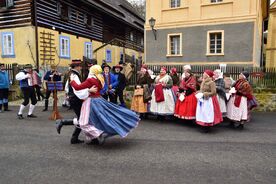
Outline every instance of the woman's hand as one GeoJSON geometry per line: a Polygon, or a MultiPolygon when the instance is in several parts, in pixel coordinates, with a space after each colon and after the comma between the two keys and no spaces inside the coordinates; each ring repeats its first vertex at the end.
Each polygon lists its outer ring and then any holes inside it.
{"type": "Polygon", "coordinates": [[[95,85],[91,87],[88,91],[91,93],[95,93],[99,90],[98,89],[95,85]]]}

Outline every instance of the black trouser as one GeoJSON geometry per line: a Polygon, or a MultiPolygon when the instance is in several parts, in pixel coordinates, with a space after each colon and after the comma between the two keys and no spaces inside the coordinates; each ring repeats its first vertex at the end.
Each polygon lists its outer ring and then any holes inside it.
{"type": "Polygon", "coordinates": [[[27,87],[25,88],[25,87],[20,89],[22,90],[24,96],[24,100],[22,104],[22,105],[27,106],[29,103],[29,99],[31,99],[31,103],[32,105],[36,105],[37,101],[34,87],[27,87]]]}
{"type": "Polygon", "coordinates": [[[5,89],[0,89],[0,110],[2,110],[2,105],[4,105],[4,110],[8,110],[8,99],[9,89],[7,88],[3,88],[5,89]]]}
{"type": "Polygon", "coordinates": [[[123,94],[123,90],[116,90],[115,97],[115,102],[117,105],[117,99],[119,96],[119,100],[122,105],[125,104],[123,94]]]}
{"type": "Polygon", "coordinates": [[[44,96],[41,92],[41,87],[38,85],[36,85],[35,88],[37,96],[37,99],[40,100],[40,97],[44,98],[44,96]]]}
{"type": "MultiPolygon", "coordinates": [[[[79,120],[81,112],[82,102],[80,99],[74,96],[75,97],[70,97],[69,100],[71,108],[72,108],[76,115],[78,120],[79,120]]],[[[81,129],[77,127],[75,127],[75,129],[72,135],[72,139],[77,140],[79,136],[80,132],[81,134],[81,129]]]]}
{"type": "Polygon", "coordinates": [[[109,101],[116,104],[117,102],[117,100],[115,98],[115,92],[114,94],[108,93],[104,94],[101,96],[106,100],[108,101],[109,98],[109,101]]]}

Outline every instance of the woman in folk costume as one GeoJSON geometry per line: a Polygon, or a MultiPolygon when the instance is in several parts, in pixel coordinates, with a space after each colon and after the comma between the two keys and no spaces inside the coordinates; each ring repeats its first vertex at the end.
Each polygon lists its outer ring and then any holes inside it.
{"type": "Polygon", "coordinates": [[[210,127],[211,127],[222,122],[223,120],[216,94],[216,85],[212,78],[214,74],[213,71],[209,70],[205,70],[204,74],[203,75],[203,80],[201,84],[200,90],[201,91],[196,94],[196,96],[198,99],[197,107],[196,112],[196,123],[204,128],[205,132],[208,132],[210,127]]]}
{"type": "Polygon", "coordinates": [[[180,82],[180,78],[177,73],[177,69],[175,68],[171,68],[170,73],[170,75],[173,81],[173,85],[172,89],[176,97],[177,92],[179,88],[179,86],[178,88],[180,82]]]}
{"type": "Polygon", "coordinates": [[[181,81],[179,89],[179,96],[177,102],[176,101],[175,113],[174,115],[179,118],[183,119],[192,120],[196,118],[196,114],[197,100],[195,96],[196,88],[196,79],[193,75],[191,71],[192,70],[186,70],[185,73],[185,78],[181,81]]]}
{"type": "Polygon", "coordinates": [[[214,71],[214,81],[216,85],[216,89],[217,95],[218,100],[221,112],[223,116],[224,117],[225,117],[227,112],[226,103],[227,99],[226,98],[225,83],[223,77],[223,72],[219,69],[218,69],[214,71]]]}
{"type": "Polygon", "coordinates": [[[158,115],[158,119],[161,120],[163,119],[165,115],[174,115],[175,105],[175,98],[172,89],[173,83],[172,78],[168,75],[167,74],[167,69],[163,66],[160,71],[160,75],[156,77],[155,82],[155,87],[152,93],[152,97],[150,109],[151,112],[158,115]]]}
{"type": "Polygon", "coordinates": [[[140,72],[138,74],[137,84],[136,86],[132,100],[131,106],[131,110],[136,111],[134,112],[140,113],[141,117],[146,118],[146,113],[148,112],[147,107],[148,101],[152,100],[151,99],[151,95],[149,92],[149,88],[152,82],[151,76],[149,75],[147,66],[145,65],[144,64],[141,68],[140,72]]]}
{"type": "Polygon", "coordinates": [[[249,74],[247,71],[243,71],[239,76],[239,79],[233,84],[233,88],[230,89],[231,96],[229,101],[227,105],[227,117],[233,122],[235,122],[239,124],[234,128],[243,129],[244,127],[244,123],[249,121],[250,120],[249,113],[250,109],[251,109],[257,106],[256,100],[253,96],[253,91],[248,80],[249,74]]]}
{"type": "Polygon", "coordinates": [[[131,130],[137,127],[140,120],[138,116],[132,111],[125,108],[109,102],[102,98],[100,92],[104,85],[104,78],[102,74],[102,69],[100,65],[95,65],[90,68],[89,76],[84,83],[78,84],[74,80],[74,76],[71,77],[71,81],[70,83],[75,90],[80,90],[93,87],[92,86],[98,87],[96,93],[90,93],[88,98],[83,102],[79,121],[79,125],[89,140],[93,139],[98,138],[100,144],[104,142],[104,140],[107,136],[111,136],[118,135],[122,137],[126,137],[131,130]]]}

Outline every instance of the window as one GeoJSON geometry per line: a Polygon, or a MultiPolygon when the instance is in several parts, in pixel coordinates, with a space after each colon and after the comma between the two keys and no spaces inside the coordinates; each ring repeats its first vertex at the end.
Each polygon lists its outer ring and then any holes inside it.
{"type": "Polygon", "coordinates": [[[92,47],[92,43],[90,42],[86,42],[85,45],[85,57],[89,58],[87,59],[92,59],[93,53],[92,47]]]}
{"type": "Polygon", "coordinates": [[[176,34],[169,34],[168,37],[168,46],[167,44],[168,50],[168,56],[181,56],[182,54],[182,43],[181,45],[182,39],[182,34],[180,33],[176,34]]]}
{"type": "Polygon", "coordinates": [[[9,8],[14,6],[14,0],[0,0],[0,8],[5,7],[5,8],[9,8]]]}
{"type": "Polygon", "coordinates": [[[214,3],[223,2],[223,0],[211,0],[211,3],[214,3]]]}
{"type": "Polygon", "coordinates": [[[209,31],[207,34],[208,38],[207,39],[207,54],[210,55],[223,55],[224,53],[224,31],[209,31]]]}
{"type": "Polygon", "coordinates": [[[14,34],[10,32],[5,32],[7,33],[2,33],[2,57],[15,57],[14,48],[14,34]]]}
{"type": "Polygon", "coordinates": [[[130,32],[130,41],[134,41],[134,33],[132,32],[130,32]]]}
{"type": "Polygon", "coordinates": [[[180,0],[171,0],[170,5],[171,8],[175,8],[180,7],[180,0]]]}
{"type": "Polygon", "coordinates": [[[60,57],[66,59],[70,59],[70,39],[69,37],[61,36],[60,37],[60,57]]]}
{"type": "Polygon", "coordinates": [[[94,22],[91,15],[89,15],[85,14],[84,17],[84,23],[88,28],[92,28],[94,23],[94,22]]]}
{"type": "Polygon", "coordinates": [[[112,62],[112,51],[108,49],[106,51],[106,62],[112,62]]]}
{"type": "Polygon", "coordinates": [[[71,12],[71,8],[70,10],[67,5],[63,3],[59,2],[57,2],[57,11],[58,15],[62,18],[61,19],[65,20],[69,20],[71,12]]]}

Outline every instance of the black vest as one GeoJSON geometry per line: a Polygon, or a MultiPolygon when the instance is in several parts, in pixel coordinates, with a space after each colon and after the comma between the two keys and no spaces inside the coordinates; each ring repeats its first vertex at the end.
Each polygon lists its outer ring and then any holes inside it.
{"type": "Polygon", "coordinates": [[[70,82],[70,78],[71,74],[73,74],[77,75],[80,80],[81,80],[81,77],[79,73],[74,70],[71,70],[69,74],[68,84],[69,88],[68,96],[71,98],[73,97],[77,97],[76,96],[74,93],[72,86],[70,84],[71,80],[70,82]]]}

